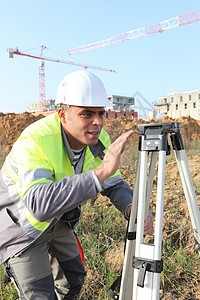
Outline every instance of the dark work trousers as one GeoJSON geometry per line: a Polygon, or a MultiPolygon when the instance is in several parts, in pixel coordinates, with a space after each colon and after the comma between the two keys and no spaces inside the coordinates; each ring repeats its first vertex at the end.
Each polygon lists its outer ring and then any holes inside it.
{"type": "Polygon", "coordinates": [[[14,283],[18,291],[20,299],[33,300],[51,300],[74,299],[75,295],[78,295],[83,284],[86,273],[80,256],[76,239],[72,229],[65,222],[59,221],[54,227],[50,228],[25,251],[19,256],[8,259],[6,271],[14,283]]]}

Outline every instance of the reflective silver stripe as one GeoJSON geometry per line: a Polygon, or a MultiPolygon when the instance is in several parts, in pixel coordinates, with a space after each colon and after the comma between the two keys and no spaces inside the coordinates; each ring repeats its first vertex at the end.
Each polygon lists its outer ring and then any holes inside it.
{"type": "Polygon", "coordinates": [[[40,232],[32,226],[29,222],[26,217],[26,208],[24,202],[25,201],[21,201],[21,197],[17,190],[16,185],[16,184],[12,179],[7,172],[6,168],[4,167],[1,172],[2,174],[2,179],[5,185],[6,184],[7,185],[8,193],[10,201],[11,202],[15,203],[17,208],[19,221],[18,219],[18,221],[25,232],[28,233],[29,236],[33,238],[36,238],[40,232]]]}
{"type": "MultiPolygon", "coordinates": [[[[28,190],[23,198],[26,208],[29,207],[27,208],[31,207],[33,198],[38,188],[42,186],[41,185],[45,184],[43,183],[41,184],[36,184],[34,185],[30,188],[28,190]]],[[[45,195],[43,200],[42,198],[41,201],[41,208],[43,204],[43,203],[45,200],[45,195]]],[[[47,220],[45,221],[49,223],[53,220],[51,219],[47,220]]]]}
{"type": "Polygon", "coordinates": [[[38,169],[33,169],[25,172],[20,178],[20,185],[23,186],[27,187],[30,183],[37,181],[39,181],[43,179],[48,179],[52,181],[54,181],[54,174],[50,171],[40,168],[36,168],[38,169]]]}
{"type": "Polygon", "coordinates": [[[18,174],[18,170],[17,163],[13,156],[12,151],[11,151],[7,157],[4,164],[2,168],[2,177],[4,182],[6,186],[9,186],[11,180],[15,178],[16,178],[17,175],[15,174],[18,174]]]}

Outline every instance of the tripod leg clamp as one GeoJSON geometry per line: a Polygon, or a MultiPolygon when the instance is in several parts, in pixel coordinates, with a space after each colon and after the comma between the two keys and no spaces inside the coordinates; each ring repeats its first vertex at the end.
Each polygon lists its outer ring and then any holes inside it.
{"type": "Polygon", "coordinates": [[[133,263],[133,267],[137,269],[139,269],[137,285],[138,286],[143,288],[144,287],[144,283],[146,272],[146,271],[156,273],[161,273],[163,269],[163,260],[153,260],[138,258],[135,257],[133,263]]]}
{"type": "Polygon", "coordinates": [[[136,231],[132,231],[134,232],[128,232],[126,236],[127,240],[135,240],[136,238],[136,231]]]}

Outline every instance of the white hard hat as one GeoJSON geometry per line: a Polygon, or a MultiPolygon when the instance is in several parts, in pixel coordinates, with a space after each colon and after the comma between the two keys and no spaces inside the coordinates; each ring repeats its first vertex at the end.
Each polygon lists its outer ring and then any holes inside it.
{"type": "Polygon", "coordinates": [[[98,77],[91,73],[85,70],[80,70],[71,73],[63,78],[58,88],[56,100],[55,105],[64,104],[75,106],[103,107],[111,105],[108,101],[105,88],[102,82],[98,77]]]}

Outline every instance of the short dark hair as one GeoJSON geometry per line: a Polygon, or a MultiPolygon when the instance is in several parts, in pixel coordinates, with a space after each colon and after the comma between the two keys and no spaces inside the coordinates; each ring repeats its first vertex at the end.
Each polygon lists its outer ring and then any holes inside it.
{"type": "Polygon", "coordinates": [[[65,110],[66,110],[71,107],[69,106],[71,105],[65,104],[61,104],[57,105],[58,110],[60,108],[61,108],[65,110]]]}

